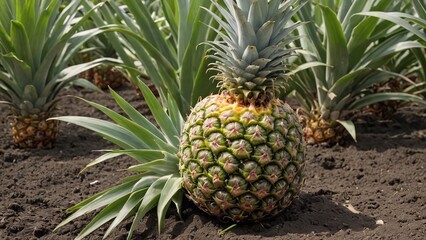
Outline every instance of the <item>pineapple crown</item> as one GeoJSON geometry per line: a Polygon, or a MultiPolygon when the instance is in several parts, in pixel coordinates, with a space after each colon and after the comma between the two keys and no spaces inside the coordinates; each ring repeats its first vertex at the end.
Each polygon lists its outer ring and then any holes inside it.
{"type": "Polygon", "coordinates": [[[290,43],[298,38],[289,34],[302,23],[292,23],[291,18],[308,0],[301,0],[297,6],[294,4],[300,0],[224,0],[224,6],[212,0],[223,18],[214,13],[209,11],[224,31],[217,31],[222,40],[210,42],[215,53],[209,57],[217,59],[210,69],[220,72],[213,77],[220,82],[221,90],[230,95],[233,100],[245,103],[254,103],[258,105],[267,104],[284,86],[286,79],[286,67],[284,60],[290,56],[293,50],[285,47],[290,43]]]}

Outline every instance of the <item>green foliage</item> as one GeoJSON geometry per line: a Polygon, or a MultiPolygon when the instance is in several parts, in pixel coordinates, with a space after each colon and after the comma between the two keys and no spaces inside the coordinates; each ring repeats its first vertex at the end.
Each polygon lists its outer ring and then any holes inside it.
{"type": "MultiPolygon", "coordinates": [[[[112,222],[105,234],[105,238],[126,218],[133,216],[133,222],[128,236],[130,240],[137,225],[151,209],[157,208],[158,222],[158,232],[163,227],[166,212],[172,201],[180,212],[183,195],[178,167],[177,149],[184,116],[189,112],[190,108],[200,97],[210,94],[216,88],[210,79],[211,73],[206,73],[210,60],[206,58],[208,46],[203,43],[216,37],[216,32],[211,29],[211,17],[202,7],[213,10],[210,0],[142,1],[124,0],[125,5],[121,6],[114,1],[108,2],[91,17],[94,24],[99,27],[111,24],[115,25],[114,31],[105,34],[130,74],[132,82],[139,87],[147,103],[156,122],[155,125],[133,107],[115,92],[111,89],[111,94],[126,116],[121,115],[101,105],[89,101],[85,101],[107,115],[113,122],[87,117],[69,116],[54,118],[90,129],[109,141],[117,145],[119,149],[107,152],[87,165],[85,169],[118,156],[127,155],[135,159],[139,163],[127,169],[136,174],[123,180],[123,182],[79,203],[67,210],[71,215],[58,226],[58,228],[81,216],[98,209],[102,209],[80,233],[76,239],[82,239],[104,224],[112,222]],[[160,101],[156,98],[146,85],[140,80],[140,75],[147,75],[160,91],[160,101]]],[[[95,6],[90,2],[84,0],[83,7],[88,11],[95,6]]]]}
{"type": "MultiPolygon", "coordinates": [[[[109,29],[105,27],[94,28],[83,31],[78,31],[95,9],[91,9],[85,16],[79,17],[77,13],[81,1],[71,1],[63,10],[59,11],[61,4],[60,0],[46,1],[37,0],[33,1],[25,0],[5,0],[0,2],[0,63],[4,68],[0,73],[0,99],[5,103],[10,105],[23,115],[33,114],[42,111],[51,111],[56,103],[56,96],[61,89],[71,82],[80,82],[74,77],[79,73],[100,64],[102,59],[88,63],[74,66],[67,66],[71,59],[82,44],[92,37],[109,29]]],[[[87,83],[81,83],[87,86],[93,86],[87,83]]]]}
{"type": "MultiPolygon", "coordinates": [[[[133,222],[128,236],[130,240],[137,225],[150,210],[156,207],[158,218],[158,231],[160,232],[164,224],[165,214],[169,206],[173,201],[179,212],[183,196],[181,189],[181,179],[178,168],[177,147],[178,141],[176,133],[180,132],[182,119],[181,115],[175,116],[176,112],[172,109],[164,108],[145,84],[139,81],[138,85],[150,109],[157,124],[158,128],[114,91],[110,90],[113,97],[125,115],[121,115],[99,104],[85,100],[89,104],[106,114],[113,122],[88,117],[68,116],[53,118],[59,120],[75,124],[84,127],[93,131],[121,148],[109,151],[93,161],[85,169],[115,157],[123,155],[129,156],[138,162],[127,170],[136,174],[123,180],[121,184],[112,187],[87,199],[68,209],[67,212],[73,213],[56,228],[58,228],[87,213],[103,208],[81,232],[76,239],[82,239],[104,224],[112,221],[104,236],[106,237],[125,219],[134,215],[133,222]],[[177,123],[172,120],[170,116],[181,119],[177,123]]],[[[175,100],[169,99],[168,106],[176,106],[175,100]]]]}
{"type": "MultiPolygon", "coordinates": [[[[150,79],[157,87],[164,102],[169,96],[175,99],[180,112],[185,115],[189,113],[190,107],[196,103],[200,98],[210,94],[216,89],[210,78],[213,73],[206,71],[212,60],[207,58],[207,53],[209,46],[204,43],[215,38],[217,33],[208,26],[214,26],[211,16],[202,8],[212,9],[211,0],[194,0],[190,1],[182,0],[154,2],[149,4],[142,1],[123,0],[125,7],[120,7],[113,0],[100,10],[102,17],[94,15],[93,20],[99,26],[104,25],[105,21],[110,24],[117,24],[121,29],[116,33],[107,35],[132,77],[136,82],[139,76],[148,75],[150,79]],[[156,14],[150,14],[155,8],[156,14]]],[[[89,3],[85,3],[87,10],[93,6],[89,3]]]]}
{"type": "Polygon", "coordinates": [[[363,13],[359,13],[362,15],[379,18],[393,23],[401,28],[406,30],[408,33],[412,34],[414,39],[424,46],[424,48],[410,49],[410,52],[400,56],[401,57],[395,60],[395,72],[406,72],[405,75],[413,75],[417,77],[418,81],[412,84],[404,91],[423,96],[426,100],[426,53],[425,49],[426,45],[426,2],[419,0],[413,0],[412,2],[411,9],[407,9],[407,12],[376,12],[378,11],[363,13]]]}
{"type": "MultiPolygon", "coordinates": [[[[71,214],[58,228],[92,211],[100,210],[88,225],[82,230],[76,239],[82,239],[106,223],[111,223],[105,234],[105,238],[126,218],[133,217],[128,239],[132,237],[135,228],[150,210],[157,208],[159,233],[164,224],[166,211],[173,202],[180,213],[183,195],[178,167],[177,146],[184,118],[198,99],[211,93],[216,88],[210,79],[213,73],[207,70],[212,60],[206,57],[210,46],[202,43],[215,39],[218,33],[212,29],[216,28],[210,15],[203,8],[216,11],[210,0],[157,0],[152,1],[122,0],[126,5],[120,5],[113,1],[108,2],[91,16],[92,21],[101,29],[109,24],[114,24],[114,32],[107,32],[106,36],[123,62],[123,66],[129,71],[132,81],[140,88],[157,124],[152,123],[115,92],[111,90],[112,95],[124,114],[122,115],[94,102],[85,101],[106,114],[112,121],[106,121],[88,117],[70,116],[54,118],[90,129],[116,145],[118,149],[109,151],[87,165],[85,169],[124,154],[136,160],[137,164],[129,168],[135,175],[124,179],[120,184],[107,189],[75,205],[66,211],[71,214]],[[146,85],[140,81],[140,75],[148,75],[160,92],[160,101],[156,98],[146,85]]],[[[295,76],[289,87],[296,90],[296,95],[308,114],[319,114],[326,119],[342,124],[355,137],[355,130],[352,123],[346,119],[346,111],[350,111],[375,102],[392,99],[423,102],[419,97],[405,93],[395,93],[367,94],[365,90],[370,86],[385,81],[390,77],[404,77],[381,68],[393,57],[404,51],[422,48],[422,44],[412,39],[415,34],[409,35],[389,22],[381,21],[376,17],[358,15],[366,11],[386,11],[405,8],[404,4],[383,0],[374,2],[361,0],[348,1],[318,0],[318,8],[308,4],[298,12],[298,19],[309,23],[299,27],[299,32],[303,37],[295,44],[303,49],[298,51],[303,60],[291,73],[295,76]]],[[[83,7],[88,11],[94,8],[93,2],[83,1],[83,7]]]]}
{"type": "Polygon", "coordinates": [[[393,100],[424,102],[420,97],[405,93],[381,93],[369,94],[366,90],[373,85],[384,82],[393,77],[407,78],[396,72],[388,71],[382,68],[396,55],[407,50],[420,49],[424,47],[420,42],[411,39],[410,35],[388,22],[382,21],[372,15],[392,11],[398,11],[406,8],[407,3],[400,1],[365,1],[361,0],[347,1],[332,1],[320,0],[313,4],[307,5],[299,11],[297,20],[309,22],[299,28],[299,34],[303,37],[296,43],[302,50],[298,51],[302,60],[299,67],[293,71],[294,79],[290,84],[289,91],[294,89],[305,113],[310,117],[318,116],[334,125],[341,123],[355,139],[355,129],[349,118],[348,114],[367,105],[382,101],[393,100]]]}

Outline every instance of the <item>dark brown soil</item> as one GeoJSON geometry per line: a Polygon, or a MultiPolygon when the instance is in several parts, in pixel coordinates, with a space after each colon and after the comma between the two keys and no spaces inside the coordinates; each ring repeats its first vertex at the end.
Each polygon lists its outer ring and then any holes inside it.
{"type": "MultiPolygon", "coordinates": [[[[189,202],[184,202],[183,219],[179,218],[173,209],[169,212],[163,233],[158,237],[155,214],[151,214],[141,223],[135,239],[426,239],[426,191],[424,185],[426,181],[425,167],[426,159],[426,106],[409,105],[400,109],[391,120],[377,121],[365,116],[357,120],[358,142],[335,147],[309,146],[307,152],[306,182],[299,199],[277,217],[258,223],[240,224],[220,235],[219,231],[226,229],[233,223],[222,223],[204,214],[189,202]]],[[[62,123],[60,135],[54,149],[44,150],[19,150],[12,145],[6,118],[7,108],[0,106],[0,239],[73,239],[88,222],[93,215],[83,217],[55,231],[57,224],[66,217],[65,209],[101,190],[118,183],[120,178],[127,174],[123,169],[135,163],[131,159],[119,158],[89,169],[82,174],[78,173],[85,165],[102,154],[94,150],[115,148],[111,144],[89,131],[79,127],[62,123]]],[[[102,114],[76,98],[65,98],[60,102],[58,115],[76,115],[103,118],[102,114]]],[[[70,89],[64,93],[80,96],[116,109],[109,95],[82,90],[70,89]]],[[[146,107],[139,99],[132,88],[125,86],[118,92],[142,111],[146,111],[146,107]]],[[[121,225],[109,239],[124,239],[130,226],[129,221],[121,225]]],[[[87,239],[101,239],[102,229],[93,234],[87,239]]]]}

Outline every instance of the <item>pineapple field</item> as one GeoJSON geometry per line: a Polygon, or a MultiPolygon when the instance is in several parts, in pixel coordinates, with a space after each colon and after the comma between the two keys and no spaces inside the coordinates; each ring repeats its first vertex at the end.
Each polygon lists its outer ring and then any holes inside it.
{"type": "Polygon", "coordinates": [[[426,194],[424,190],[426,154],[426,4],[423,0],[387,1],[339,0],[53,0],[1,0],[0,5],[0,202],[0,239],[384,239],[423,239],[426,234],[426,194]]]}
{"type": "MultiPolygon", "coordinates": [[[[200,210],[188,200],[183,201],[182,220],[173,207],[167,214],[164,227],[161,235],[157,235],[156,214],[153,210],[137,227],[134,239],[318,239],[422,239],[426,232],[425,217],[425,176],[424,172],[426,151],[426,107],[412,105],[398,110],[390,120],[373,121],[369,115],[360,116],[357,123],[359,130],[358,143],[329,147],[307,146],[305,181],[298,199],[276,217],[255,223],[242,223],[223,234],[219,233],[233,224],[216,220],[200,210]]],[[[98,149],[110,149],[114,146],[91,132],[73,125],[61,124],[61,134],[53,149],[43,150],[22,150],[15,147],[6,136],[0,139],[1,184],[0,189],[0,235],[2,239],[74,239],[93,217],[92,213],[56,230],[52,230],[67,216],[65,209],[119,182],[121,178],[130,174],[122,171],[134,163],[122,157],[89,169],[81,174],[78,173],[86,164],[99,156],[98,149]]],[[[65,98],[59,105],[60,113],[66,115],[72,114],[104,118],[102,114],[72,98],[65,98]]],[[[62,93],[80,96],[116,109],[112,99],[104,94],[72,89],[62,93]]],[[[133,87],[124,86],[117,91],[143,112],[147,107],[135,96],[133,87]]],[[[107,239],[125,239],[132,221],[127,219],[107,239]]],[[[88,239],[101,239],[107,226],[93,233],[88,239]]],[[[6,118],[2,117],[1,122],[2,136],[9,134],[6,118]]]]}

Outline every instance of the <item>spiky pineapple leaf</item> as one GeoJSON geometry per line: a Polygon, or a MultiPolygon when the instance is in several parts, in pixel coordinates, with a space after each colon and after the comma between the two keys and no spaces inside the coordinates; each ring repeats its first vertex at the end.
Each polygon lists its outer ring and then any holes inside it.
{"type": "Polygon", "coordinates": [[[152,133],[143,126],[140,125],[119,114],[112,110],[99,104],[89,101],[82,99],[94,107],[101,111],[109,117],[115,122],[124,128],[127,129],[135,135],[142,142],[146,145],[146,148],[169,151],[172,152],[177,152],[177,148],[165,142],[152,133]]]}
{"type": "MultiPolygon", "coordinates": [[[[174,203],[179,217],[182,219],[182,207],[184,195],[184,192],[180,190],[175,193],[175,194],[172,198],[173,203],[174,203]]],[[[180,181],[182,182],[182,178],[180,181]]]]}
{"type": "Polygon", "coordinates": [[[161,105],[158,101],[155,96],[146,85],[141,81],[138,82],[138,87],[141,91],[151,111],[153,116],[160,127],[163,130],[168,141],[172,146],[179,146],[179,142],[178,138],[180,133],[180,129],[177,129],[161,105]]]}
{"type": "Polygon", "coordinates": [[[380,12],[370,11],[372,12],[367,12],[359,13],[359,15],[362,15],[375,17],[387,20],[396,24],[406,29],[424,41],[426,41],[426,33],[413,26],[406,20],[404,19],[407,19],[420,25],[421,28],[426,28],[426,20],[409,14],[397,12],[380,12]]]}
{"type": "Polygon", "coordinates": [[[368,95],[354,102],[350,105],[350,109],[359,109],[365,106],[384,101],[403,101],[414,102],[422,104],[426,104],[426,101],[422,98],[421,97],[406,93],[396,92],[387,92],[383,93],[376,93],[368,95]]]}
{"type": "MultiPolygon", "coordinates": [[[[30,66],[34,66],[34,64],[32,60],[32,53],[30,45],[30,42],[24,25],[20,22],[16,20],[12,20],[11,23],[11,41],[15,44],[13,45],[18,46],[20,47],[15,47],[16,55],[22,57],[23,62],[29,63],[30,66]]],[[[24,79],[21,80],[24,81],[28,81],[29,79],[28,80],[24,79]]]]}
{"type": "Polygon", "coordinates": [[[349,68],[353,68],[360,61],[369,45],[371,44],[371,34],[373,33],[379,19],[370,17],[365,19],[359,24],[355,26],[351,34],[348,45],[349,57],[349,68]]]}
{"type": "Polygon", "coordinates": [[[416,11],[421,19],[426,19],[426,2],[425,2],[421,0],[413,0],[413,5],[416,10],[416,11]]]}
{"type": "Polygon", "coordinates": [[[3,66],[6,70],[11,76],[14,83],[13,86],[16,86],[15,91],[18,95],[18,97],[22,97],[23,95],[23,90],[28,83],[30,83],[31,75],[32,70],[30,65],[22,60],[18,58],[18,56],[14,53],[10,52],[5,54],[0,53],[0,58],[3,58],[4,61],[2,62],[3,66]]]}
{"type": "Polygon", "coordinates": [[[212,8],[211,2],[208,0],[197,0],[195,1],[179,1],[179,10],[186,9],[186,11],[179,11],[180,24],[178,30],[179,34],[178,59],[181,67],[180,76],[181,91],[182,97],[186,100],[188,105],[192,106],[198,101],[200,96],[206,96],[212,93],[215,88],[214,82],[209,79],[213,74],[213,72],[208,72],[208,63],[211,61],[204,55],[207,51],[207,45],[199,44],[214,37],[214,35],[208,33],[212,31],[206,26],[217,26],[211,20],[212,18],[210,14],[206,14],[201,8],[212,8]],[[204,87],[199,87],[200,84],[204,87]]]}
{"type": "MultiPolygon", "coordinates": [[[[150,13],[145,4],[141,1],[127,0],[123,0],[126,4],[128,9],[132,12],[134,19],[133,21],[139,26],[143,27],[142,31],[144,32],[144,37],[148,42],[152,44],[161,52],[165,59],[169,59],[172,63],[173,66],[177,66],[177,62],[172,62],[176,59],[173,52],[172,52],[168,42],[165,39],[162,33],[156,24],[153,20],[150,13]]],[[[132,22],[131,25],[135,25],[132,22]]]]}
{"type": "Polygon", "coordinates": [[[339,123],[344,127],[353,139],[355,141],[357,141],[356,136],[356,129],[354,123],[350,120],[335,120],[339,123]]]}
{"type": "Polygon", "coordinates": [[[97,214],[96,215],[84,228],[77,236],[74,240],[80,240],[84,238],[94,231],[101,227],[103,225],[115,218],[119,213],[127,201],[130,195],[126,195],[113,202],[106,207],[97,214]]]}
{"type": "Polygon", "coordinates": [[[334,99],[335,102],[339,102],[341,100],[353,91],[356,81],[360,79],[370,73],[371,73],[372,70],[368,68],[361,68],[347,74],[341,77],[340,79],[336,80],[334,84],[330,87],[329,92],[331,92],[335,94],[336,95],[336,99],[334,99]]]}
{"type": "Polygon", "coordinates": [[[364,56],[358,63],[355,67],[358,68],[368,67],[373,68],[378,68],[382,66],[391,59],[391,56],[399,52],[415,48],[424,48],[425,46],[415,41],[404,41],[402,33],[401,35],[396,35],[386,40],[381,44],[374,49],[370,51],[366,54],[364,56]]]}
{"type": "Polygon", "coordinates": [[[106,139],[114,143],[123,148],[137,149],[140,148],[147,148],[147,145],[143,142],[133,133],[127,129],[117,124],[116,124],[103,120],[89,117],[71,116],[65,116],[61,117],[50,118],[53,120],[57,120],[75,124],[93,131],[102,136],[106,139]]]}
{"type": "Polygon", "coordinates": [[[72,83],[73,86],[81,87],[83,88],[92,90],[96,92],[102,92],[102,90],[98,88],[95,84],[90,81],[85,80],[87,79],[78,78],[72,81],[72,83]]]}
{"type": "Polygon", "coordinates": [[[127,195],[131,192],[134,185],[137,181],[136,180],[130,181],[110,188],[92,197],[87,199],[72,207],[67,209],[67,212],[72,214],[59,224],[55,229],[55,230],[61,227],[75,219],[81,216],[100,208],[108,205],[122,198],[127,195]]]}
{"type": "MultiPolygon", "coordinates": [[[[166,185],[167,179],[173,176],[177,179],[181,179],[178,175],[178,159],[176,155],[177,150],[175,146],[164,143],[169,147],[164,151],[157,147],[145,145],[145,142],[150,141],[155,138],[153,134],[143,135],[150,132],[150,131],[130,120],[101,105],[89,101],[85,101],[102,111],[116,123],[112,123],[102,120],[83,117],[72,117],[74,116],[54,118],[64,121],[70,122],[90,129],[111,141],[115,141],[117,145],[122,146],[124,150],[113,150],[101,156],[90,163],[86,168],[120,155],[124,154],[130,156],[140,162],[141,164],[129,167],[128,171],[144,173],[125,178],[123,184],[119,185],[80,203],[69,209],[68,212],[75,212],[57,227],[59,227],[89,212],[100,208],[105,207],[80,234],[79,238],[86,236],[102,225],[113,219],[115,219],[107,231],[105,238],[121,222],[127,217],[136,214],[133,225],[138,223],[148,211],[158,205],[162,188],[167,187],[170,191],[179,192],[181,188],[170,188],[166,185]],[[138,201],[134,194],[143,188],[147,188],[146,194],[138,201]],[[131,140],[144,145],[134,148],[128,143],[126,147],[126,142],[131,140]],[[142,133],[132,133],[136,131],[142,131],[142,133]],[[150,140],[146,140],[145,137],[150,137],[150,140]],[[113,213],[108,213],[107,209],[113,213]],[[110,196],[114,193],[114,197],[110,196]]],[[[153,107],[157,107],[157,119],[161,116],[170,119],[165,122],[173,123],[166,112],[147,86],[142,83],[144,98],[151,101],[149,105],[151,112],[153,107]],[[162,115],[160,111],[164,111],[162,115]]],[[[182,198],[178,192],[175,197],[165,205],[162,203],[170,198],[165,198],[162,202],[161,208],[165,211],[167,210],[171,201],[173,201],[177,207],[181,206],[182,198]]],[[[134,108],[129,108],[129,103],[119,102],[125,100],[117,95],[114,98],[120,106],[124,106],[131,115],[135,115],[134,108]]],[[[134,230],[134,228],[130,230],[129,237],[134,230]]]]}
{"type": "MultiPolygon", "coordinates": [[[[129,31],[121,31],[120,37],[124,43],[116,42],[114,46],[128,68],[133,75],[132,79],[136,79],[137,75],[135,61],[131,58],[135,58],[143,65],[143,69],[160,91],[160,97],[166,98],[171,94],[182,115],[187,115],[190,110],[190,106],[198,101],[199,96],[203,97],[217,89],[210,79],[212,72],[206,72],[209,63],[204,55],[208,47],[200,43],[216,38],[216,33],[206,26],[211,24],[211,16],[202,12],[201,8],[196,6],[202,6],[208,9],[214,4],[209,0],[195,0],[193,1],[162,1],[161,7],[165,15],[166,23],[170,28],[171,35],[167,35],[157,29],[157,24],[146,9],[146,5],[133,1],[126,1],[129,12],[124,12],[112,1],[108,3],[109,8],[113,10],[123,22],[123,28],[129,31]]],[[[109,15],[104,7],[102,12],[105,16],[109,15]]],[[[113,19],[109,18],[108,22],[112,23],[113,19]]]]}
{"type": "Polygon", "coordinates": [[[184,124],[184,120],[182,115],[181,112],[180,112],[177,104],[171,96],[169,96],[168,101],[168,113],[172,122],[173,122],[174,126],[176,126],[177,129],[182,129],[184,124]]]}
{"type": "Polygon", "coordinates": [[[138,206],[141,202],[145,195],[147,191],[147,188],[141,190],[132,192],[132,193],[127,199],[125,204],[121,207],[119,212],[116,216],[114,220],[106,231],[103,238],[104,239],[124,220],[133,212],[137,209],[138,206]]]}
{"type": "Polygon", "coordinates": [[[171,176],[172,175],[167,175],[169,176],[164,176],[159,178],[154,182],[150,185],[137,211],[135,216],[131,227],[129,231],[127,239],[130,240],[137,225],[144,216],[152,209],[158,205],[158,201],[160,198],[161,192],[166,182],[171,176]]]}
{"type": "Polygon", "coordinates": [[[151,122],[122,97],[118,94],[112,89],[110,89],[110,92],[112,96],[116,102],[132,121],[136,122],[135,123],[145,127],[145,128],[159,138],[165,141],[167,141],[166,140],[163,133],[151,122]]]}
{"type": "Polygon", "coordinates": [[[137,165],[135,165],[129,168],[129,171],[143,172],[146,171],[153,172],[161,175],[173,173],[179,170],[177,168],[175,165],[172,165],[164,159],[157,159],[159,160],[154,160],[149,162],[137,165]]]}
{"type": "Polygon", "coordinates": [[[157,208],[158,224],[158,234],[160,234],[162,229],[164,226],[165,216],[171,202],[174,196],[181,188],[182,180],[180,176],[176,173],[170,176],[170,177],[165,184],[161,192],[160,198],[159,199],[157,208]]]}
{"type": "Polygon", "coordinates": [[[103,162],[110,159],[115,158],[124,154],[125,153],[117,152],[109,152],[104,154],[92,161],[83,168],[80,172],[81,173],[88,169],[88,168],[103,162]]]}
{"type": "Polygon", "coordinates": [[[131,157],[140,163],[146,163],[155,160],[164,158],[165,154],[165,151],[146,149],[127,149],[125,150],[112,150],[111,152],[115,153],[119,153],[127,155],[131,157]]]}
{"type": "Polygon", "coordinates": [[[333,66],[330,68],[326,68],[326,75],[327,83],[328,87],[336,80],[343,76],[347,71],[348,66],[349,62],[348,57],[349,56],[345,36],[343,31],[342,26],[338,19],[336,14],[328,7],[320,5],[320,7],[323,13],[324,22],[327,34],[327,65],[333,66]]]}

